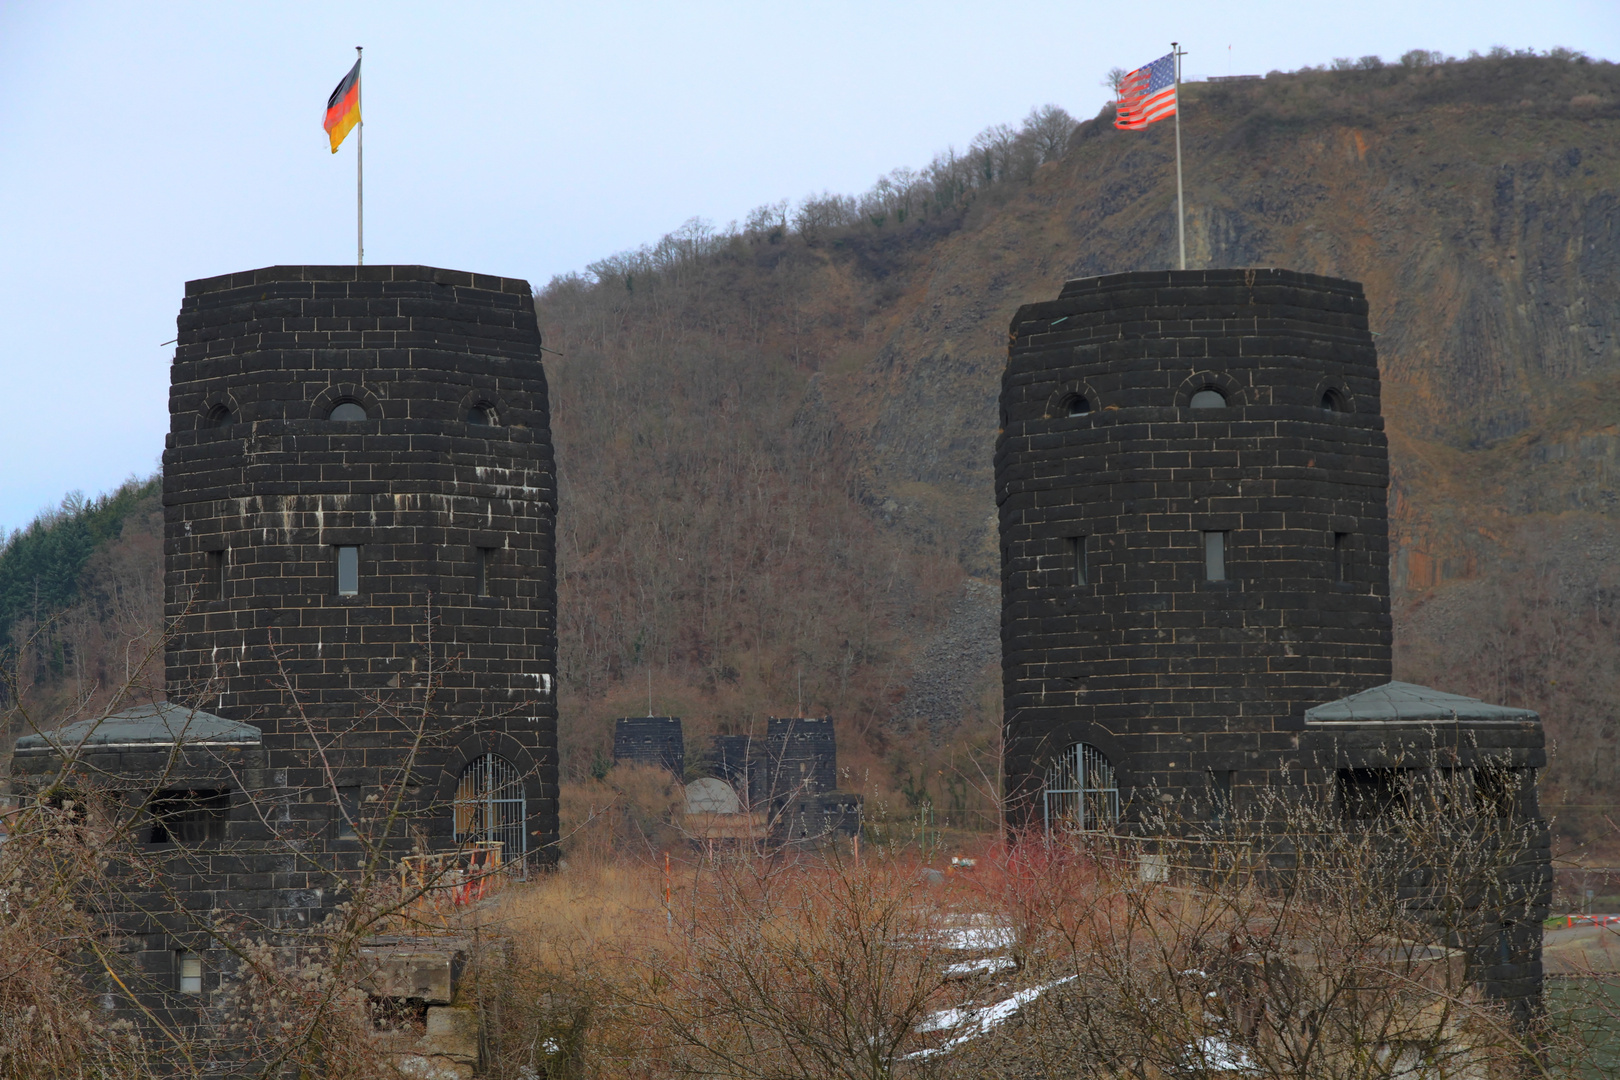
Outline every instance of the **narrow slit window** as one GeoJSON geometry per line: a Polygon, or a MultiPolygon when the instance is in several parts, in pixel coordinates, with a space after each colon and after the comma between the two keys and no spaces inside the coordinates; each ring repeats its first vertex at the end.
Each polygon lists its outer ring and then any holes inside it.
{"type": "Polygon", "coordinates": [[[1203,533],[1206,580],[1213,581],[1226,581],[1226,533],[1221,531],[1206,531],[1203,533]]]}
{"type": "Polygon", "coordinates": [[[356,596],[359,592],[359,560],[360,548],[356,546],[336,546],[336,562],[337,596],[356,596]]]}
{"type": "Polygon", "coordinates": [[[203,990],[203,978],[202,957],[196,953],[181,950],[176,956],[176,969],[179,993],[198,996],[203,990]]]}
{"type": "Polygon", "coordinates": [[[1087,553],[1087,538],[1083,536],[1066,537],[1066,568],[1067,584],[1072,587],[1086,586],[1089,582],[1089,571],[1087,553]]]}
{"type": "Polygon", "coordinates": [[[225,599],[226,552],[223,548],[207,551],[203,597],[207,601],[217,601],[225,599]]]}
{"type": "Polygon", "coordinates": [[[475,596],[486,597],[491,595],[489,589],[489,575],[494,549],[485,547],[475,548],[474,572],[475,576],[475,596]]]}
{"type": "Polygon", "coordinates": [[[1233,810],[1233,791],[1235,772],[1231,770],[1208,769],[1207,774],[1211,815],[1211,821],[1217,825],[1230,820],[1233,810]]]}
{"type": "Polygon", "coordinates": [[[335,808],[338,815],[336,839],[356,839],[358,835],[357,830],[361,806],[361,797],[360,788],[356,786],[342,786],[337,788],[337,804],[335,808]]]}
{"type": "Polygon", "coordinates": [[[1343,583],[1349,581],[1349,546],[1350,534],[1336,531],[1333,535],[1333,551],[1334,581],[1343,583]]]}

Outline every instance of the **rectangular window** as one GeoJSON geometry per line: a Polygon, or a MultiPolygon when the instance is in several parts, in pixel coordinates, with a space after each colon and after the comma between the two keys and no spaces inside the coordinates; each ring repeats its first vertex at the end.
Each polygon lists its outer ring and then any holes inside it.
{"type": "Polygon", "coordinates": [[[156,844],[172,843],[189,844],[224,841],[230,808],[230,794],[220,790],[163,790],[155,793],[148,804],[152,822],[148,842],[156,844]]]}
{"type": "Polygon", "coordinates": [[[335,548],[336,560],[337,596],[354,596],[359,594],[359,561],[360,548],[356,546],[338,546],[335,548]]]}
{"type": "Polygon", "coordinates": [[[1087,536],[1072,536],[1066,538],[1066,583],[1072,587],[1086,586],[1089,582],[1089,572],[1087,554],[1087,536]]]}
{"type": "Polygon", "coordinates": [[[1208,769],[1206,773],[1211,812],[1211,821],[1217,824],[1224,823],[1231,818],[1233,807],[1233,789],[1235,772],[1231,770],[1208,769]]]}
{"type": "Polygon", "coordinates": [[[202,959],[199,954],[186,951],[181,951],[176,954],[176,972],[179,992],[183,994],[201,994],[203,990],[203,978],[202,959]]]}
{"type": "Polygon", "coordinates": [[[1372,820],[1402,811],[1406,808],[1412,785],[1411,770],[1383,768],[1350,768],[1337,770],[1338,801],[1341,813],[1347,818],[1359,820],[1372,820]]]}
{"type": "Polygon", "coordinates": [[[337,806],[338,817],[336,839],[356,839],[361,805],[361,789],[356,786],[345,786],[337,788],[338,801],[337,806]]]}
{"type": "Polygon", "coordinates": [[[1334,580],[1341,583],[1348,581],[1349,543],[1350,533],[1334,532],[1333,540],[1334,580]]]}
{"type": "Polygon", "coordinates": [[[1213,581],[1226,581],[1225,551],[1227,533],[1219,531],[1207,531],[1203,533],[1206,580],[1213,581]]]}
{"type": "Polygon", "coordinates": [[[226,550],[222,548],[207,551],[203,599],[210,601],[217,601],[225,599],[226,550]]]}
{"type": "Polygon", "coordinates": [[[495,549],[480,547],[475,549],[475,595],[483,597],[489,596],[489,572],[495,549]]]}

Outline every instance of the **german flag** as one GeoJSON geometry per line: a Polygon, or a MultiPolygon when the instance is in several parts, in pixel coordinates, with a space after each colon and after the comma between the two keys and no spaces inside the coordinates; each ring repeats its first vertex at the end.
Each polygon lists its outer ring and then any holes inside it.
{"type": "Polygon", "coordinates": [[[335,153],[350,131],[361,121],[360,104],[360,59],[356,63],[334,90],[328,100],[325,116],[324,127],[330,138],[331,152],[335,153]]]}

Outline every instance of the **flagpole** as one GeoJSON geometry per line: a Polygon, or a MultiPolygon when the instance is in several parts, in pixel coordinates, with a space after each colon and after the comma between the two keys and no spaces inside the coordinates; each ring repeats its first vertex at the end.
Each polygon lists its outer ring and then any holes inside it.
{"type": "MultiPolygon", "coordinates": [[[[358,124],[357,145],[357,265],[364,265],[363,224],[363,110],[358,124]]],[[[363,52],[363,47],[356,46],[357,62],[363,52]]],[[[1178,129],[1178,155],[1179,153],[1179,127],[1178,129]]],[[[1179,156],[1178,158],[1178,178],[1179,176],[1179,156]]],[[[360,107],[358,99],[355,106],[360,107]]]]}
{"type": "Polygon", "coordinates": [[[1179,268],[1185,271],[1186,263],[1184,213],[1180,124],[1180,116],[1182,105],[1180,90],[1180,59],[1183,54],[1179,49],[1179,43],[1173,41],[1172,48],[1175,59],[1176,102],[1175,123],[1177,198],[1178,222],[1179,268]]]}

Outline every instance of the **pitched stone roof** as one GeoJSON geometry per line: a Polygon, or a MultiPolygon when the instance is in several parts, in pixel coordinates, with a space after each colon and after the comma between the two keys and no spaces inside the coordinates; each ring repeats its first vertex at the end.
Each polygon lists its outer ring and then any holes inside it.
{"type": "Polygon", "coordinates": [[[19,739],[15,747],[18,753],[47,751],[55,746],[101,750],[114,746],[167,745],[182,742],[186,745],[232,743],[260,743],[261,734],[258,728],[199,710],[190,709],[168,702],[159,702],[136,707],[103,717],[79,721],[47,734],[30,734],[19,739]]]}
{"type": "Polygon", "coordinates": [[[1311,708],[1304,713],[1307,724],[1338,723],[1379,723],[1522,722],[1539,720],[1539,715],[1531,710],[1495,705],[1475,699],[1405,682],[1393,681],[1354,695],[1311,708]]]}

